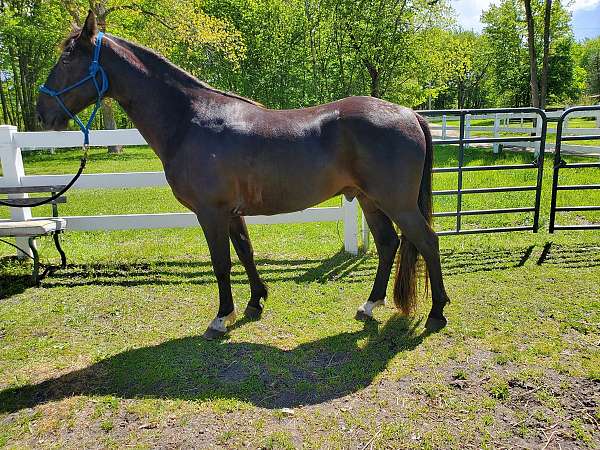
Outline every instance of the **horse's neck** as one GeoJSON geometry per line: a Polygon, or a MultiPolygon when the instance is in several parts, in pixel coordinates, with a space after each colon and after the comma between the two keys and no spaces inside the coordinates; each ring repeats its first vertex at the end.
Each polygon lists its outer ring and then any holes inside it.
{"type": "Polygon", "coordinates": [[[169,160],[170,155],[177,151],[178,144],[183,135],[181,129],[190,113],[189,89],[193,84],[194,79],[157,56],[145,50],[141,58],[115,39],[111,39],[106,54],[102,55],[104,66],[108,74],[110,85],[109,95],[118,101],[142,135],[164,163],[169,160]]]}

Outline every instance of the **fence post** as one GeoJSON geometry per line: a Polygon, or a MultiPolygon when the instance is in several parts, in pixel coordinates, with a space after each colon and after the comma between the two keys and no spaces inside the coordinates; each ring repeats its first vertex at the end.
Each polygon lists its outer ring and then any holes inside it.
{"type": "MultiPolygon", "coordinates": [[[[496,113],[494,119],[494,126],[493,130],[494,136],[495,138],[499,137],[500,121],[498,114],[499,113],[496,113]]],[[[500,143],[496,142],[493,145],[493,153],[497,154],[498,152],[499,154],[499,144],[500,143]]]]}
{"type": "MultiPolygon", "coordinates": [[[[465,139],[470,139],[471,135],[471,114],[466,114],[465,119],[465,133],[464,135],[465,139]]],[[[465,148],[469,147],[469,143],[465,143],[463,148],[465,148]]]]}
{"type": "Polygon", "coordinates": [[[447,116],[444,114],[442,117],[442,140],[446,140],[447,132],[447,116]]]}
{"type": "MultiPolygon", "coordinates": [[[[20,148],[15,145],[14,138],[14,134],[17,130],[17,126],[7,125],[0,125],[0,160],[2,165],[3,177],[7,185],[14,186],[21,186],[21,179],[25,174],[20,148]]],[[[32,219],[31,208],[9,208],[12,220],[20,221],[32,219]]],[[[16,238],[16,245],[25,250],[30,254],[30,251],[27,237],[16,238]]],[[[28,194],[11,194],[8,198],[27,198],[28,194]]],[[[17,251],[17,257],[25,257],[24,252],[17,251]]]]}
{"type": "MultiPolygon", "coordinates": [[[[534,120],[535,120],[535,136],[541,136],[542,128],[542,121],[541,117],[537,116],[534,120]]],[[[537,141],[535,142],[534,143],[534,150],[535,148],[534,154],[535,158],[539,157],[541,145],[541,141],[537,141]]]]}
{"type": "Polygon", "coordinates": [[[344,245],[345,251],[353,255],[358,255],[358,239],[359,235],[358,230],[358,202],[355,198],[350,202],[343,196],[343,205],[344,237],[344,245]]]}

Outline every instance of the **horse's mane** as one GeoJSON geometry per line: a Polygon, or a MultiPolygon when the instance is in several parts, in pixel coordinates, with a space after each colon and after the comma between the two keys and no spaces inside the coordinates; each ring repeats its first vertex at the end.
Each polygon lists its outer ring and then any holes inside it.
{"type": "MultiPolygon", "coordinates": [[[[200,80],[188,72],[174,64],[166,58],[151,49],[141,45],[113,35],[107,35],[112,39],[124,46],[142,60],[147,59],[155,59],[167,65],[172,70],[181,77],[182,81],[190,81],[206,90],[222,95],[240,100],[253,105],[263,107],[261,103],[232,92],[221,90],[211,86],[207,83],[200,80]]],[[[69,46],[73,40],[80,36],[81,30],[74,28],[61,44],[62,51],[69,46]]]]}

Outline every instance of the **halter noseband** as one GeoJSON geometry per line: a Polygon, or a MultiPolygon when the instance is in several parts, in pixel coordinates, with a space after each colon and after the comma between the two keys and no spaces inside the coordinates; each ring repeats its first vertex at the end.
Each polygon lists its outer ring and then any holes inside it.
{"type": "Polygon", "coordinates": [[[94,118],[101,104],[102,99],[108,88],[108,79],[105,71],[99,63],[101,44],[104,34],[103,32],[99,32],[96,38],[93,55],[93,58],[88,70],[88,75],[79,81],[59,91],[51,89],[42,84],[39,89],[40,92],[55,98],[57,102],[70,118],[78,125],[84,136],[84,147],[89,146],[89,131],[94,118]],[[65,105],[59,96],[82,85],[91,79],[97,92],[97,99],[93,110],[86,124],[85,125],[77,115],[72,113],[65,105]],[[101,84],[98,83],[96,76],[99,72],[101,79],[101,84]]]}

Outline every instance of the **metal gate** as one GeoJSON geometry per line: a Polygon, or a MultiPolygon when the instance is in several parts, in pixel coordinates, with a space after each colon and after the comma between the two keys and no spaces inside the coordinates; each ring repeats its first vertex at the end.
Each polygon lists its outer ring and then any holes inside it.
{"type": "Polygon", "coordinates": [[[581,134],[564,136],[563,132],[569,115],[577,112],[600,111],[600,105],[596,106],[589,106],[575,107],[565,110],[559,119],[557,125],[552,190],[551,206],[550,211],[549,232],[552,233],[556,230],[600,229],[600,223],[586,224],[572,224],[556,225],[556,212],[571,212],[600,211],[600,206],[596,205],[582,206],[556,206],[558,193],[560,191],[589,190],[600,189],[600,184],[570,185],[559,185],[559,174],[561,169],[600,168],[600,162],[568,163],[561,157],[561,147],[563,142],[568,141],[595,140],[600,139],[600,134],[591,135],[581,134]]]}
{"type": "Polygon", "coordinates": [[[456,189],[432,191],[435,196],[457,195],[456,210],[434,213],[434,217],[456,217],[454,229],[439,231],[437,235],[445,235],[487,233],[518,231],[530,231],[537,232],[539,227],[540,204],[541,194],[545,143],[547,127],[547,118],[543,110],[535,108],[503,108],[502,109],[446,110],[416,111],[422,115],[428,117],[458,116],[460,121],[458,138],[444,139],[433,139],[434,144],[458,144],[458,167],[437,167],[433,169],[433,173],[457,173],[457,184],[456,189]],[[532,162],[528,164],[521,164],[474,166],[465,166],[465,145],[486,143],[503,144],[512,142],[539,142],[539,150],[532,157],[532,162]],[[535,116],[535,127],[531,129],[532,133],[525,136],[495,137],[475,137],[465,136],[466,116],[474,116],[508,114],[526,113],[535,116]],[[464,188],[463,183],[463,172],[490,171],[501,170],[537,170],[536,184],[527,186],[498,186],[482,188],[464,188]],[[535,199],[533,205],[525,207],[471,210],[463,210],[463,196],[473,194],[498,194],[519,191],[535,191],[535,199]],[[532,226],[515,226],[495,227],[472,229],[463,227],[462,220],[463,216],[502,214],[508,213],[533,213],[532,226]]]}

